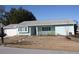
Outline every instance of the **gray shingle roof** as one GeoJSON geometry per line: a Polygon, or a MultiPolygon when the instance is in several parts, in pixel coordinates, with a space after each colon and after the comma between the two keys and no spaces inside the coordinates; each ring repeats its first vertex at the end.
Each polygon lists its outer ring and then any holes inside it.
{"type": "Polygon", "coordinates": [[[19,24],[11,24],[6,26],[5,25],[4,29],[8,29],[17,28],[17,25],[19,24]]]}
{"type": "Polygon", "coordinates": [[[51,21],[47,20],[45,21],[24,21],[18,24],[11,24],[4,27],[4,29],[10,29],[19,27],[23,27],[26,26],[24,27],[31,26],[35,26],[48,25],[58,25],[71,24],[75,24],[77,23],[73,20],[49,20],[51,21]]]}
{"type": "Polygon", "coordinates": [[[22,22],[17,26],[34,26],[47,25],[58,25],[71,24],[76,24],[76,21],[72,20],[67,20],[69,19],[65,20],[67,19],[63,20],[52,20],[48,21],[50,20],[40,21],[26,21],[22,22]]]}

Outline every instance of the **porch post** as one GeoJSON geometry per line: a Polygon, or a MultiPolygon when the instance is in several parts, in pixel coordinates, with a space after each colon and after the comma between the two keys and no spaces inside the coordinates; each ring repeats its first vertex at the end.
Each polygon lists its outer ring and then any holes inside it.
{"type": "Polygon", "coordinates": [[[30,32],[29,36],[31,36],[31,27],[29,27],[29,34],[30,32]]]}
{"type": "Polygon", "coordinates": [[[38,37],[38,26],[36,26],[36,34],[38,37]]]}

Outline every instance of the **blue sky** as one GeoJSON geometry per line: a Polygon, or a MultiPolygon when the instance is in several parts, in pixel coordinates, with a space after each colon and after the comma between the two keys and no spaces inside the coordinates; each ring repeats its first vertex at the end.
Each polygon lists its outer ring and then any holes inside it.
{"type": "Polygon", "coordinates": [[[77,20],[79,23],[79,6],[77,5],[71,5],[73,6],[65,5],[21,5],[15,6],[17,5],[14,6],[10,5],[6,5],[5,8],[7,12],[8,10],[9,12],[10,8],[15,7],[15,8],[22,7],[25,9],[29,10],[30,11],[34,14],[38,21],[39,20],[48,20],[51,19],[49,20],[60,19],[70,19],[77,20]]]}

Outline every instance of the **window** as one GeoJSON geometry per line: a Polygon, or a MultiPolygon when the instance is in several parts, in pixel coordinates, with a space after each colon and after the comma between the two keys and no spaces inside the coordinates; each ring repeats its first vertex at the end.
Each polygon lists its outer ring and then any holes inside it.
{"type": "Polygon", "coordinates": [[[18,31],[27,31],[27,27],[20,27],[19,26],[18,31]]]}
{"type": "Polygon", "coordinates": [[[51,31],[51,27],[42,27],[42,31],[51,31]]]}
{"type": "Polygon", "coordinates": [[[22,31],[22,27],[21,27],[17,29],[19,30],[17,31],[22,31]]]}
{"type": "Polygon", "coordinates": [[[25,27],[25,31],[27,31],[27,27],[25,27]]]}

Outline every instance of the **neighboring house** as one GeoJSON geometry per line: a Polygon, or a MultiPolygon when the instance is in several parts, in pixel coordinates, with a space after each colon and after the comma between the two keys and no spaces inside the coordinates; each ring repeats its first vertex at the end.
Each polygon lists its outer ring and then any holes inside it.
{"type": "Polygon", "coordinates": [[[76,22],[72,20],[56,20],[48,21],[44,20],[46,21],[25,21],[19,24],[18,27],[18,35],[30,35],[28,36],[34,35],[38,35],[36,36],[41,35],[69,35],[70,32],[72,35],[75,35],[76,31],[75,28],[76,22]]]}
{"type": "Polygon", "coordinates": [[[4,32],[6,33],[6,37],[18,35],[17,32],[18,34],[17,30],[18,32],[17,24],[11,24],[4,27],[4,32]]]}
{"type": "Polygon", "coordinates": [[[79,33],[79,25],[77,28],[77,33],[79,33]]]}

